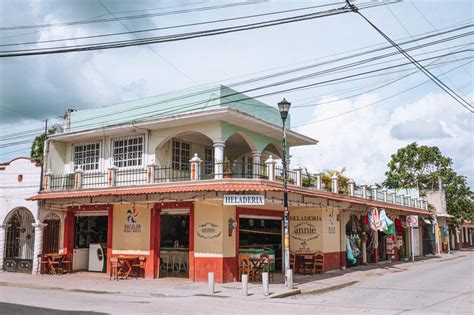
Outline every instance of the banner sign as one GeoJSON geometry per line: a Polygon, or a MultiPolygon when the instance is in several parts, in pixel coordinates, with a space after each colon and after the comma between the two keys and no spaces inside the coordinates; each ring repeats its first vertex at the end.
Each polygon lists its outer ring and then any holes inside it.
{"type": "Polygon", "coordinates": [[[418,227],[418,216],[407,216],[406,219],[406,223],[408,227],[418,227]]]}
{"type": "Polygon", "coordinates": [[[265,197],[262,195],[224,195],[224,205],[244,205],[248,206],[253,205],[265,205],[265,197]]]}

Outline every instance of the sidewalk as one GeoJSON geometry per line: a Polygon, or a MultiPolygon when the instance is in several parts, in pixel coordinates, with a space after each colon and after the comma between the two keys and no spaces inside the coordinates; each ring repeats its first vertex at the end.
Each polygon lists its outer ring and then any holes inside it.
{"type": "Polygon", "coordinates": [[[349,268],[344,271],[340,270],[329,272],[324,274],[303,276],[295,274],[294,289],[289,291],[283,283],[270,284],[270,296],[263,296],[262,284],[254,283],[249,284],[249,296],[243,297],[241,293],[241,282],[215,284],[215,294],[209,294],[207,283],[193,282],[187,279],[177,278],[147,279],[133,279],[114,281],[109,281],[108,275],[101,273],[82,272],[62,275],[35,275],[0,272],[0,292],[8,287],[21,287],[48,290],[58,290],[74,292],[83,292],[99,294],[114,294],[130,296],[175,297],[202,296],[213,296],[217,298],[253,299],[281,298],[296,294],[315,294],[334,290],[357,283],[365,278],[392,272],[398,272],[409,269],[421,264],[444,261],[458,258],[465,255],[461,252],[456,252],[451,255],[433,256],[419,260],[414,263],[408,262],[384,263],[374,264],[349,268]]]}

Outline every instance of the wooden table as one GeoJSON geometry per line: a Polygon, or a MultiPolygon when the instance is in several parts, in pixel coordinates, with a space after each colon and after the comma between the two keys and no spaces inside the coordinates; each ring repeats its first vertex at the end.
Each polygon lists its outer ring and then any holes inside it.
{"type": "Polygon", "coordinates": [[[50,274],[56,274],[63,273],[63,270],[61,262],[66,256],[65,254],[49,253],[51,254],[44,254],[43,256],[47,259],[48,265],[48,269],[50,274]]]}
{"type": "Polygon", "coordinates": [[[118,263],[119,265],[117,273],[117,277],[123,277],[125,280],[129,277],[132,272],[133,268],[132,264],[140,258],[137,256],[119,256],[118,259],[118,263]]]}

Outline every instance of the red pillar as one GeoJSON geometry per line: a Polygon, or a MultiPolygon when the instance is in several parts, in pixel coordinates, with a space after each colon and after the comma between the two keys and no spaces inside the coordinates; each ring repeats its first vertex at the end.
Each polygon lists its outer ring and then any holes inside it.
{"type": "Polygon", "coordinates": [[[64,233],[63,250],[65,254],[72,254],[74,246],[74,212],[72,208],[68,207],[65,220],[64,223],[64,233]]]}
{"type": "Polygon", "coordinates": [[[106,261],[107,266],[106,268],[108,274],[110,271],[110,265],[108,262],[112,256],[112,247],[113,241],[112,243],[113,237],[113,205],[111,205],[108,209],[108,226],[107,245],[107,263],[106,261]]]}

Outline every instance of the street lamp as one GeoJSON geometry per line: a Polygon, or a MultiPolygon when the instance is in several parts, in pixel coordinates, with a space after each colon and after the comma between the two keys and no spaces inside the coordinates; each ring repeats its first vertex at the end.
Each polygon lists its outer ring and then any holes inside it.
{"type": "Polygon", "coordinates": [[[288,284],[288,273],[290,268],[289,263],[289,222],[288,199],[288,194],[287,190],[288,180],[287,157],[286,138],[286,121],[291,104],[284,98],[278,105],[282,121],[282,133],[283,155],[282,159],[283,169],[283,175],[284,197],[284,261],[284,266],[285,284],[288,284]]]}

